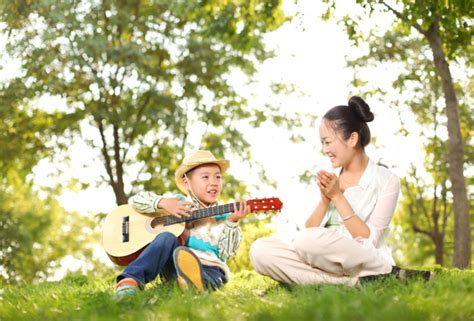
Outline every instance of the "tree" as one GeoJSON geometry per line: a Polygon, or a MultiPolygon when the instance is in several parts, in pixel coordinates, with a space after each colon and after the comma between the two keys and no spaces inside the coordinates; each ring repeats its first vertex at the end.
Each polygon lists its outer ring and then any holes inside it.
{"type": "Polygon", "coordinates": [[[97,238],[94,219],[83,217],[77,213],[66,212],[54,198],[57,193],[53,191],[42,191],[49,196],[40,197],[30,184],[12,168],[2,179],[0,185],[0,284],[5,283],[14,284],[20,282],[32,282],[45,279],[53,274],[59,268],[60,260],[66,256],[70,255],[87,260],[90,265],[97,264],[92,258],[94,242],[97,238]]]}
{"type": "Polygon", "coordinates": [[[31,177],[32,170],[39,161],[51,153],[53,147],[48,143],[57,135],[64,134],[68,117],[59,113],[49,113],[31,108],[23,103],[23,98],[29,97],[29,92],[25,91],[25,85],[18,81],[11,81],[8,86],[0,83],[0,95],[2,99],[0,105],[0,185],[0,284],[6,283],[31,282],[44,279],[51,275],[59,265],[60,260],[67,255],[77,255],[81,251],[82,257],[91,258],[92,250],[89,240],[95,237],[92,220],[79,217],[78,213],[69,213],[59,206],[55,198],[59,191],[55,190],[39,190],[33,186],[33,181],[31,177]]]}
{"type": "MultiPolygon", "coordinates": [[[[174,189],[172,174],[182,159],[184,150],[198,147],[212,149],[218,158],[230,152],[250,160],[249,145],[240,128],[244,125],[258,126],[265,121],[272,121],[285,127],[297,124],[297,116],[283,117],[278,111],[267,106],[252,106],[250,101],[234,87],[232,75],[252,76],[256,71],[255,64],[271,57],[272,53],[266,50],[263,43],[263,34],[279,27],[285,20],[278,1],[157,1],[137,0],[122,2],[104,0],[96,2],[63,0],[59,1],[35,1],[28,5],[12,2],[2,4],[0,8],[1,19],[6,22],[9,35],[8,51],[11,56],[22,61],[23,75],[19,78],[36,97],[46,94],[62,97],[68,108],[68,114],[82,120],[81,126],[95,129],[93,137],[84,130],[77,130],[91,147],[99,152],[107,175],[102,179],[112,186],[117,204],[125,204],[130,193],[134,192],[128,183],[161,193],[174,189]]],[[[236,186],[237,192],[244,188],[241,184],[236,186]]]]}
{"type": "MultiPolygon", "coordinates": [[[[405,39],[412,37],[418,39],[428,45],[432,56],[429,63],[439,78],[443,95],[447,120],[447,129],[449,137],[447,158],[450,181],[452,185],[453,205],[455,221],[454,236],[454,251],[453,262],[456,267],[467,268],[471,263],[471,249],[470,212],[464,175],[465,143],[462,137],[459,100],[451,73],[449,62],[453,63],[457,59],[465,60],[468,66],[472,66],[472,38],[473,30],[469,22],[474,13],[473,6],[464,0],[452,1],[396,1],[392,3],[385,1],[371,2],[373,1],[358,0],[357,4],[366,9],[366,15],[371,16],[385,12],[391,12],[394,18],[393,29],[400,38],[405,39]]],[[[345,16],[343,20],[349,35],[352,39],[358,41],[363,37],[359,32],[358,23],[364,18],[345,16]]],[[[385,60],[406,61],[407,55],[403,53],[399,55],[390,55],[391,50],[396,52],[399,47],[393,47],[391,42],[387,47],[385,60]]],[[[330,17],[336,6],[335,1],[329,0],[325,2],[330,4],[326,17],[330,17]]],[[[408,52],[410,47],[404,47],[408,52]]],[[[377,39],[372,36],[371,40],[377,39]]]]}
{"type": "MultiPolygon", "coordinates": [[[[451,225],[448,225],[452,218],[452,205],[449,201],[447,195],[447,178],[440,182],[435,181],[432,188],[431,195],[427,195],[430,190],[426,186],[432,187],[424,181],[424,179],[417,175],[416,170],[413,166],[410,173],[410,181],[406,178],[402,178],[402,186],[403,194],[407,196],[402,201],[402,207],[401,216],[398,216],[397,223],[403,226],[404,224],[403,220],[407,220],[408,225],[415,233],[423,235],[429,239],[432,250],[422,252],[434,258],[435,263],[441,265],[445,264],[444,259],[446,255],[446,241],[451,225]]],[[[403,236],[407,240],[407,244],[411,244],[412,238],[418,237],[403,236]]]]}

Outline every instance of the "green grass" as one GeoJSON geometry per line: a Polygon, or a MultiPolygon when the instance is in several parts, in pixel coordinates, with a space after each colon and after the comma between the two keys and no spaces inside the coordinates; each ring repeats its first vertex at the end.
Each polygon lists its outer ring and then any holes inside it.
{"type": "Polygon", "coordinates": [[[474,271],[445,270],[439,269],[436,278],[428,283],[418,280],[401,283],[393,279],[375,282],[354,288],[327,285],[313,286],[283,286],[267,278],[260,276],[253,272],[242,272],[235,274],[231,282],[220,291],[200,295],[189,291],[184,293],[175,286],[163,286],[157,282],[148,286],[145,291],[141,291],[130,301],[118,304],[112,300],[113,279],[102,280],[85,277],[70,277],[58,282],[43,283],[38,285],[8,286],[0,290],[0,320],[153,320],[283,320],[287,321],[308,320],[381,320],[385,321],[438,320],[467,321],[474,320],[474,271]]]}

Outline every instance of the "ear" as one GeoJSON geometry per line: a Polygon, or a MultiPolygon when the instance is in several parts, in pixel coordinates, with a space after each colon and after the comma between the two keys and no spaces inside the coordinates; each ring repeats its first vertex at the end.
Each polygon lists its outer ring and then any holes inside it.
{"type": "Polygon", "coordinates": [[[189,178],[187,176],[183,176],[185,177],[182,177],[182,181],[184,186],[189,187],[189,178]]]}
{"type": "Polygon", "coordinates": [[[348,141],[349,145],[349,146],[354,148],[356,147],[359,140],[359,134],[356,132],[352,132],[350,136],[348,141]]]}

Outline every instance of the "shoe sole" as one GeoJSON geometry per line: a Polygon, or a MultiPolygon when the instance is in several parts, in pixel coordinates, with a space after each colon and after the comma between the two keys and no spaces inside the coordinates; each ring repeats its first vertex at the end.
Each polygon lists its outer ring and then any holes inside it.
{"type": "Polygon", "coordinates": [[[189,250],[183,249],[178,248],[174,254],[174,258],[175,266],[179,276],[181,276],[188,284],[192,284],[199,292],[204,292],[204,288],[202,276],[202,268],[198,258],[189,250]]]}

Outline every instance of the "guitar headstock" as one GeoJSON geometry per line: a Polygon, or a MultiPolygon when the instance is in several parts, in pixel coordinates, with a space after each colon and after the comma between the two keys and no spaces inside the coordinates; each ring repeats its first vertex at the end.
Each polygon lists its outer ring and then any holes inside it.
{"type": "Polygon", "coordinates": [[[266,212],[275,211],[280,211],[283,206],[283,204],[280,200],[279,198],[263,198],[261,199],[254,199],[248,200],[246,201],[247,205],[249,205],[251,209],[251,212],[257,212],[262,211],[266,212]]]}

